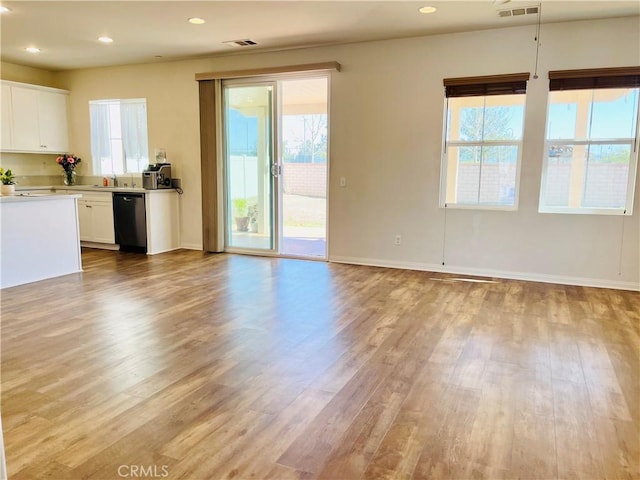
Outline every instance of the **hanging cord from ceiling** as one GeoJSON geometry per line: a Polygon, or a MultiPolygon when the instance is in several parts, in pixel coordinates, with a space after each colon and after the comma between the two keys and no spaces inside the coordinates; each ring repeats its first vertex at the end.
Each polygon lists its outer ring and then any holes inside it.
{"type": "Polygon", "coordinates": [[[444,267],[445,263],[446,245],[447,223],[447,205],[445,202],[444,207],[444,217],[443,230],[442,251],[442,262],[441,262],[444,267]]]}
{"type": "Polygon", "coordinates": [[[618,276],[622,275],[623,255],[624,238],[625,230],[625,225],[626,209],[625,209],[622,216],[621,217],[621,228],[619,253],[618,276]]]}
{"type": "Polygon", "coordinates": [[[536,47],[535,66],[533,78],[538,80],[538,65],[539,57],[540,43],[541,21],[542,5],[542,1],[538,5],[538,10],[535,39],[536,43],[536,47]]]}

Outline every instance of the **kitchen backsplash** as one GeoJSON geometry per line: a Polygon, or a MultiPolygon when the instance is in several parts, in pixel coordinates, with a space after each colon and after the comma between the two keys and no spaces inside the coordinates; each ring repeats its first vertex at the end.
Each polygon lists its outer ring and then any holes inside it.
{"type": "MultiPolygon", "coordinates": [[[[0,168],[11,169],[15,176],[17,186],[35,186],[62,185],[64,179],[63,170],[60,165],[56,163],[57,154],[33,154],[1,152],[0,157],[0,168]]],[[[97,176],[83,175],[83,171],[86,167],[83,160],[77,171],[77,185],[103,185],[103,177],[107,178],[110,186],[113,185],[112,175],[97,176]]],[[[142,174],[124,174],[117,176],[119,186],[135,187],[142,186],[142,174]]]]}
{"type": "Polygon", "coordinates": [[[32,186],[48,186],[63,185],[63,177],[60,175],[34,175],[30,176],[24,175],[17,175],[15,179],[16,185],[17,187],[32,186]]]}
{"type": "MultiPolygon", "coordinates": [[[[142,187],[142,174],[123,174],[117,176],[118,187],[142,187]]],[[[95,176],[88,176],[78,176],[77,185],[103,185],[103,179],[107,177],[108,186],[113,186],[113,175],[95,176]]]]}
{"type": "MultiPolygon", "coordinates": [[[[63,185],[64,177],[62,173],[52,175],[16,175],[15,181],[18,187],[27,186],[50,186],[63,185]]],[[[113,186],[113,176],[88,176],[78,175],[76,178],[76,185],[92,185],[103,186],[103,178],[107,177],[108,186],[113,186]]],[[[123,187],[142,187],[142,178],[140,174],[126,174],[124,175],[117,175],[118,186],[123,187]]]]}
{"type": "Polygon", "coordinates": [[[56,162],[57,154],[40,154],[18,153],[2,152],[0,155],[0,167],[7,169],[11,169],[16,176],[31,176],[35,175],[39,176],[46,175],[62,175],[62,169],[56,162]]]}

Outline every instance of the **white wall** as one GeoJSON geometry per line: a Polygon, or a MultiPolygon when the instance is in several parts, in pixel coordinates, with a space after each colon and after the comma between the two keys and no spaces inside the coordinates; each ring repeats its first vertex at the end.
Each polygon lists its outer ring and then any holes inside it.
{"type": "Polygon", "coordinates": [[[58,82],[71,91],[71,144],[75,153],[90,159],[88,99],[146,97],[149,105],[149,148],[164,147],[185,190],[181,205],[183,244],[188,247],[202,247],[198,97],[194,74],[200,72],[336,60],[342,64],[342,71],[331,75],[330,211],[330,256],[332,260],[493,275],[640,289],[640,191],[636,196],[633,216],[555,215],[537,213],[544,138],[548,70],[638,65],[640,61],[640,23],[639,17],[543,25],[538,79],[529,81],[519,208],[517,212],[449,210],[444,231],[445,211],[438,207],[443,108],[442,78],[533,71],[535,56],[534,26],[259,54],[78,71],[61,73],[58,82]],[[395,234],[403,235],[402,246],[393,246],[395,234]],[[347,177],[347,188],[337,186],[340,176],[347,177]]]}

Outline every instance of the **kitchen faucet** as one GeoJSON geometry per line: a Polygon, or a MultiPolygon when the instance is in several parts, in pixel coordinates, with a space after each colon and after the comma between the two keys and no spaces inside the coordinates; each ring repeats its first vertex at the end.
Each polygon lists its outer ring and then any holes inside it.
{"type": "Polygon", "coordinates": [[[118,187],[118,180],[116,174],[114,173],[112,178],[113,182],[113,187],[118,187]]]}

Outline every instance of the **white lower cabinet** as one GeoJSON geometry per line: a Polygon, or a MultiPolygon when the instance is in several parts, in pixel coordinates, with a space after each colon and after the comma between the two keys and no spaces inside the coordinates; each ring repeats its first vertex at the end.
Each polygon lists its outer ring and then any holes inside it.
{"type": "Polygon", "coordinates": [[[178,249],[180,248],[179,215],[179,206],[178,195],[175,191],[165,192],[153,192],[146,195],[146,199],[147,253],[151,255],[178,249]]]}
{"type": "Polygon", "coordinates": [[[87,192],[83,191],[79,192],[84,196],[78,200],[80,237],[81,241],[108,244],[115,244],[115,236],[114,225],[112,193],[103,192],[87,192]]]}
{"type": "Polygon", "coordinates": [[[88,205],[86,200],[78,199],[78,221],[79,225],[80,237],[81,241],[87,241],[92,235],[92,211],[88,205]]]}
{"type": "Polygon", "coordinates": [[[113,210],[112,201],[107,202],[91,202],[92,212],[92,236],[94,242],[115,244],[115,236],[113,218],[113,210]]]}

